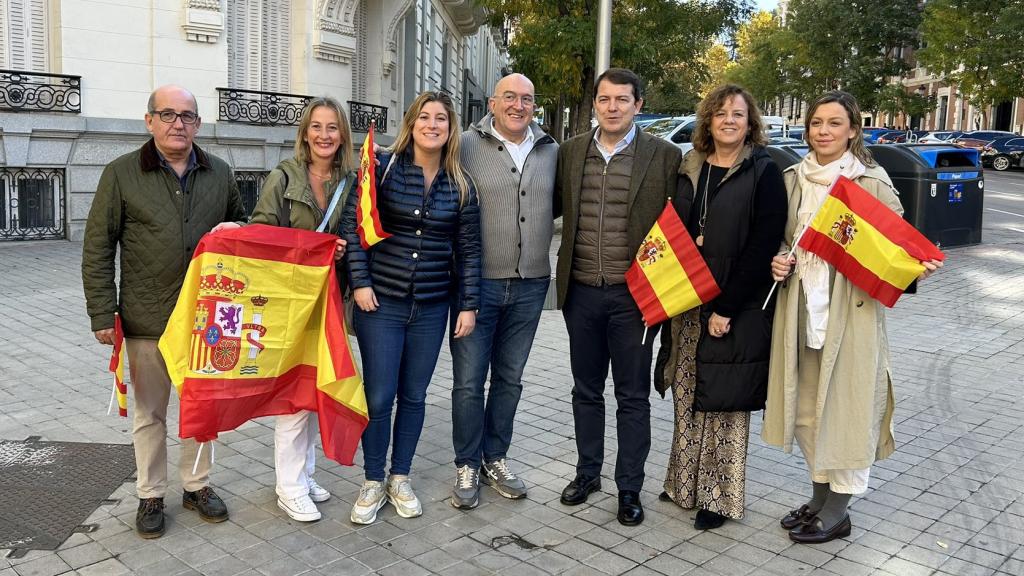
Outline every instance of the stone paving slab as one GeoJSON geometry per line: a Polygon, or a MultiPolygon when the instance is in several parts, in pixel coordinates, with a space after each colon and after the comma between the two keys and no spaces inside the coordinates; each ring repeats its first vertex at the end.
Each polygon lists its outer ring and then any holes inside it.
{"type": "MultiPolygon", "coordinates": [[[[573,473],[575,454],[569,393],[571,382],[564,324],[558,311],[545,311],[526,373],[511,460],[530,486],[529,499],[510,502],[485,486],[479,509],[467,512],[453,509],[446,501],[453,478],[450,399],[452,362],[445,348],[429,391],[426,423],[412,473],[425,510],[422,518],[401,519],[387,506],[374,526],[356,527],[347,518],[362,472],[321,459],[316,479],[335,495],[320,507],[325,519],[312,525],[292,522],[275,506],[272,419],[258,419],[220,437],[212,481],[229,505],[231,521],[211,526],[181,508],[175,477],[167,501],[167,535],[147,542],[134,535],[135,487],[125,483],[110,496],[120,502],[98,508],[87,521],[100,526],[94,533],[73,535],[57,552],[31,551],[21,558],[0,558],[0,576],[143,574],[270,575],[365,574],[666,575],[689,574],[878,574],[1019,575],[1024,573],[1024,398],[1024,243],[1005,242],[950,250],[946,268],[888,313],[896,392],[896,454],[874,466],[869,493],[852,501],[852,536],[819,546],[795,546],[778,526],[778,518],[810,495],[803,460],[761,443],[759,413],[752,418],[745,518],[704,534],[692,528],[694,513],[657,500],[673,434],[671,401],[652,394],[653,443],[643,495],[648,519],[639,527],[623,527],[614,520],[616,503],[610,466],[604,471],[604,491],[576,509],[560,505],[558,495],[573,473]]],[[[79,277],[81,244],[65,242],[0,244],[0,439],[22,439],[32,434],[60,441],[130,442],[128,420],[105,415],[111,382],[105,369],[109,348],[95,344],[89,332],[79,277]]],[[[612,419],[608,421],[606,449],[610,463],[616,448],[612,419]]],[[[170,452],[175,459],[178,445],[172,437],[170,452]]]]}

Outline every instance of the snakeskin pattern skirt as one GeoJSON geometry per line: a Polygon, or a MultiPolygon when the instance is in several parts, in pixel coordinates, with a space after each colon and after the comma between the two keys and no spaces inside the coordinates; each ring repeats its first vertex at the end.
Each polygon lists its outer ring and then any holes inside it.
{"type": "Polygon", "coordinates": [[[676,504],[686,509],[705,509],[732,519],[742,518],[744,508],[745,470],[750,421],[750,412],[725,412],[715,413],[693,412],[692,407],[695,392],[696,348],[700,333],[699,308],[683,313],[681,333],[672,339],[678,347],[677,363],[672,388],[674,400],[675,423],[671,455],[664,485],[664,489],[676,504]]]}

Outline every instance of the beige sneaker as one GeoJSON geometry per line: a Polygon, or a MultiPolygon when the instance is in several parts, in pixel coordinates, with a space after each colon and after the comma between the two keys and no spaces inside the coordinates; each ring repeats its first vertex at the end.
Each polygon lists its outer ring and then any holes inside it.
{"type": "Polygon", "coordinates": [[[384,505],[387,501],[384,483],[379,481],[366,480],[363,484],[360,490],[358,499],[353,506],[350,517],[351,522],[357,524],[372,524],[376,519],[377,513],[384,505]]]}
{"type": "Polygon", "coordinates": [[[395,508],[399,516],[406,518],[419,517],[422,513],[422,506],[412,489],[409,477],[404,475],[392,475],[389,479],[387,485],[387,498],[395,508]]]}

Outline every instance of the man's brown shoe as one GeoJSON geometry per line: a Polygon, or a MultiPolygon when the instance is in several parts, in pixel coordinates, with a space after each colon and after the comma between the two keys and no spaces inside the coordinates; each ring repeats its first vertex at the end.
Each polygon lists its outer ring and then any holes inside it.
{"type": "Polygon", "coordinates": [[[223,522],[228,519],[228,512],[225,504],[221,498],[208,486],[194,492],[184,491],[182,504],[185,509],[197,511],[202,519],[208,522],[215,523],[223,522]]]}

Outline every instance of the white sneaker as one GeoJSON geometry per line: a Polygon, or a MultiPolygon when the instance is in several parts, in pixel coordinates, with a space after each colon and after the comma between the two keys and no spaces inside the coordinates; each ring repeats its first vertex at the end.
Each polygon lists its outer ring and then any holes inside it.
{"type": "Polygon", "coordinates": [[[384,483],[379,481],[366,480],[363,484],[360,490],[358,499],[353,506],[350,517],[351,522],[357,524],[372,524],[376,519],[377,513],[384,505],[387,501],[384,483]]]}
{"type": "Polygon", "coordinates": [[[300,495],[299,497],[286,499],[278,497],[277,504],[291,519],[302,522],[313,522],[321,519],[321,514],[313,502],[308,495],[300,495]]]}
{"type": "Polygon", "coordinates": [[[331,493],[326,489],[319,485],[313,478],[308,478],[309,492],[309,496],[312,501],[316,503],[326,502],[331,497],[331,493]]]}
{"type": "Polygon", "coordinates": [[[412,489],[409,477],[405,475],[392,475],[389,479],[387,485],[387,498],[395,508],[399,516],[406,518],[419,517],[422,513],[422,506],[412,489]]]}

